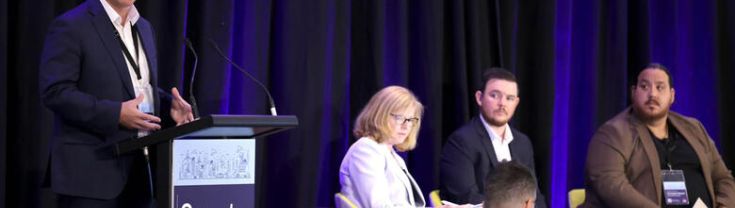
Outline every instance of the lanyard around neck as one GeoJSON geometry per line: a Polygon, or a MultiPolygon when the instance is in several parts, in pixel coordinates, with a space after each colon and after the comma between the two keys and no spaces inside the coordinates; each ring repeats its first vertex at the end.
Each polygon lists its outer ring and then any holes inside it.
{"type": "Polygon", "coordinates": [[[122,40],[122,38],[120,35],[116,35],[118,41],[126,58],[130,64],[133,68],[135,73],[138,80],[142,79],[141,75],[140,68],[137,61],[139,52],[138,46],[139,44],[139,39],[138,37],[139,33],[136,26],[132,24],[132,22],[128,23],[131,25],[132,29],[132,35],[134,47],[135,57],[134,59],[133,57],[122,40]]]}

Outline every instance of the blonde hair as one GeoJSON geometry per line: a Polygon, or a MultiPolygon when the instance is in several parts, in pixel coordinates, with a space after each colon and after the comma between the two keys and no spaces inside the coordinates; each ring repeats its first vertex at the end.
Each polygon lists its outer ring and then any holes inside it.
{"type": "Polygon", "coordinates": [[[423,113],[423,106],[412,92],[404,87],[396,86],[388,86],[376,93],[362,110],[356,120],[353,132],[354,136],[359,138],[364,137],[369,137],[379,143],[386,141],[392,135],[393,131],[389,122],[391,121],[390,114],[395,112],[413,107],[415,111],[414,115],[420,119],[412,126],[406,140],[402,143],[394,146],[400,151],[406,151],[415,149],[417,137],[421,122],[421,117],[423,113]]]}

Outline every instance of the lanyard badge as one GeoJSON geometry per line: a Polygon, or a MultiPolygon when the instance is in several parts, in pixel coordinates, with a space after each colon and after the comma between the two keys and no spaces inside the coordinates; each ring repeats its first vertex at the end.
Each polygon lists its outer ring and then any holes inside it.
{"type": "MultiPolygon", "coordinates": [[[[141,83],[136,81],[135,84],[135,93],[136,95],[141,94],[141,93],[145,95],[143,102],[139,103],[137,107],[138,107],[138,110],[142,112],[150,115],[154,115],[155,112],[152,100],[154,99],[152,94],[152,90],[150,84],[145,83],[141,83]]],[[[146,136],[152,132],[149,131],[139,131],[138,133],[138,137],[142,137],[146,136]]]]}
{"type": "Polygon", "coordinates": [[[668,170],[662,170],[663,188],[664,193],[665,201],[667,205],[689,205],[687,190],[685,182],[685,178],[682,170],[674,170],[670,169],[668,170]]]}

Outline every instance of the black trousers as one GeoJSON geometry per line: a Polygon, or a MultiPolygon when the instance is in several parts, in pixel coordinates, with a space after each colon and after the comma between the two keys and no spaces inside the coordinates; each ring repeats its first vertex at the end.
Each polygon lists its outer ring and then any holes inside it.
{"type": "Polygon", "coordinates": [[[99,199],[76,196],[72,196],[59,194],[57,200],[57,207],[60,208],[155,208],[155,201],[152,196],[149,186],[149,182],[147,166],[144,158],[140,152],[136,152],[136,154],[127,183],[122,192],[119,196],[113,199],[99,199]]]}

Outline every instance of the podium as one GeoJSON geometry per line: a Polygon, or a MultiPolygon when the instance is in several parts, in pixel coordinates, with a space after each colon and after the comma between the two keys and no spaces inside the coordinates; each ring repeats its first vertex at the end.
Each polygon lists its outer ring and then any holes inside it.
{"type": "Polygon", "coordinates": [[[235,115],[210,115],[180,126],[159,131],[141,138],[122,141],[114,145],[115,154],[140,154],[136,151],[148,146],[155,146],[155,193],[157,207],[195,208],[200,207],[255,207],[256,192],[255,187],[256,139],[298,126],[298,120],[295,116],[235,115]]]}

